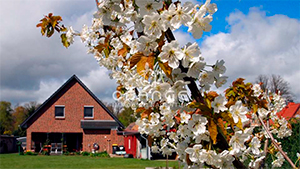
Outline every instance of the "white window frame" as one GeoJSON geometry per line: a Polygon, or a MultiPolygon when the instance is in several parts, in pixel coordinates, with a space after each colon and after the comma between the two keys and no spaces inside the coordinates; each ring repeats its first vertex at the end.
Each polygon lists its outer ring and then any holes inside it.
{"type": "Polygon", "coordinates": [[[129,137],[128,142],[128,148],[130,151],[131,147],[131,139],[129,137]]]}
{"type": "Polygon", "coordinates": [[[94,106],[90,105],[88,105],[83,107],[85,108],[83,109],[88,108],[92,108],[92,117],[85,117],[84,111],[83,112],[84,118],[87,119],[93,119],[94,117],[94,106]]]}
{"type": "Polygon", "coordinates": [[[65,118],[65,105],[55,105],[55,108],[58,107],[63,107],[63,116],[56,116],[55,109],[54,111],[55,118],[65,118]]]}

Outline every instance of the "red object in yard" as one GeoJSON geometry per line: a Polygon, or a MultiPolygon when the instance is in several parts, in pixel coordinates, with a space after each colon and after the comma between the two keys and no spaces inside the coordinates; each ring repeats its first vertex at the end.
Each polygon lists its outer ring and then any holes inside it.
{"type": "Polygon", "coordinates": [[[128,135],[124,137],[124,145],[126,152],[126,154],[132,154],[135,159],[136,157],[137,141],[137,139],[135,135],[128,135]]]}

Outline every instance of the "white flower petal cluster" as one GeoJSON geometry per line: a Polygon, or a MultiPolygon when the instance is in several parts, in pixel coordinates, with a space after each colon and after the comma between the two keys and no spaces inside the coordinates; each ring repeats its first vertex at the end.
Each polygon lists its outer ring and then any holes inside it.
{"type": "Polygon", "coordinates": [[[238,101],[233,105],[229,108],[229,110],[232,116],[235,123],[239,123],[239,118],[243,124],[245,122],[248,121],[248,119],[246,115],[248,113],[248,109],[247,108],[243,106],[242,102],[240,100],[238,101]]]}
{"type": "Polygon", "coordinates": [[[179,48],[179,43],[176,41],[172,41],[172,42],[167,44],[162,47],[162,51],[159,55],[158,57],[162,59],[160,60],[165,63],[166,62],[168,62],[169,66],[174,69],[179,67],[179,59],[180,61],[183,57],[183,54],[181,50],[179,48]]]}
{"type": "Polygon", "coordinates": [[[228,103],[227,102],[226,98],[221,95],[220,95],[218,96],[217,96],[211,104],[213,108],[215,113],[219,113],[220,111],[224,111],[228,110],[228,108],[224,106],[228,103]]]}

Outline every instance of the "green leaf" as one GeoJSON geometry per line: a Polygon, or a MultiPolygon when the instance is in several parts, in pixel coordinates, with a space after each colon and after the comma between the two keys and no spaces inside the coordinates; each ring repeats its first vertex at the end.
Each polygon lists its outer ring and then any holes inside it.
{"type": "Polygon", "coordinates": [[[64,33],[62,34],[61,35],[61,41],[64,47],[65,46],[67,49],[70,45],[70,44],[67,40],[66,34],[64,33]]]}

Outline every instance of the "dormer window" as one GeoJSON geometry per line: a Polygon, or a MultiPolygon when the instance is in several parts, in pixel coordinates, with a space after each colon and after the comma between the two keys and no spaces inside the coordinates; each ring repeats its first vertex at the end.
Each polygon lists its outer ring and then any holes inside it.
{"type": "Polygon", "coordinates": [[[65,116],[65,106],[63,105],[56,105],[55,108],[55,118],[64,118],[65,116]]]}
{"type": "Polygon", "coordinates": [[[94,118],[94,107],[92,106],[84,106],[84,118],[94,118]]]}

